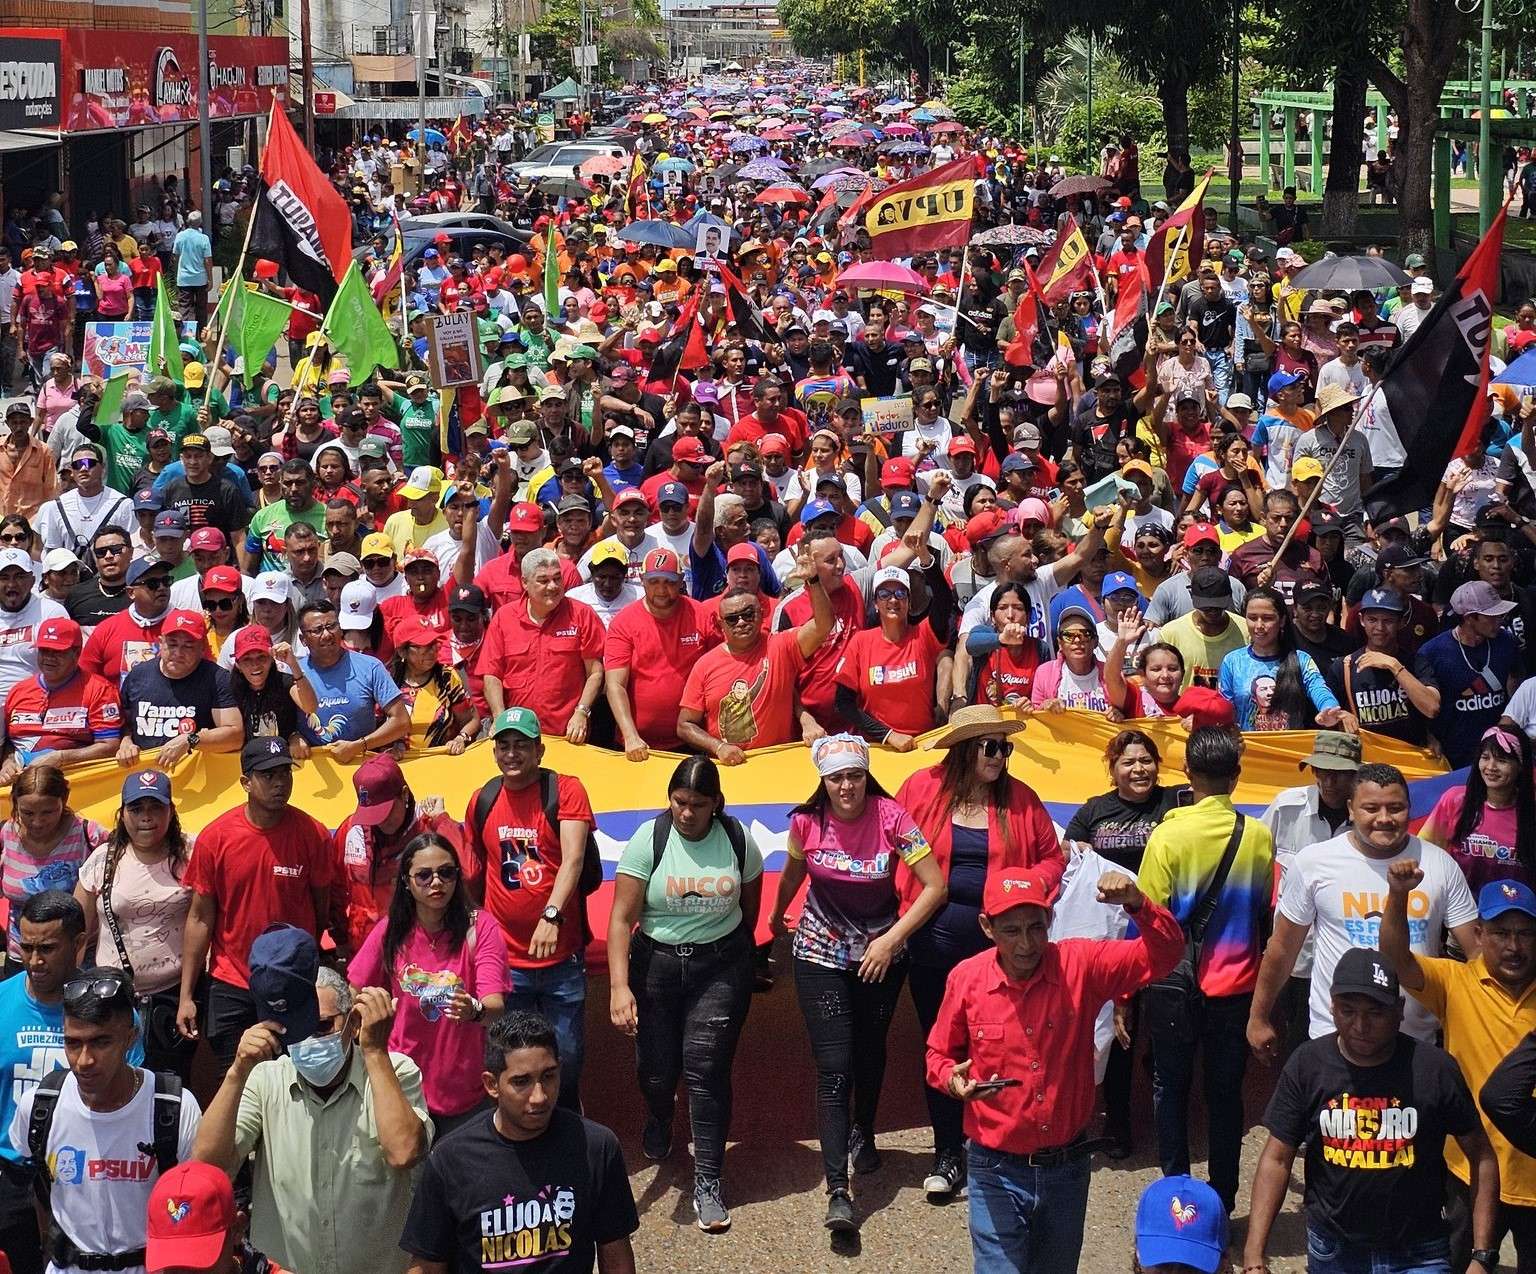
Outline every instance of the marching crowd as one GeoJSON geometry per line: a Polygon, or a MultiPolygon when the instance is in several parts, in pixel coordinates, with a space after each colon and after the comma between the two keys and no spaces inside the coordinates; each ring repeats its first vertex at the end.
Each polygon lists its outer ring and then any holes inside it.
{"type": "MultiPolygon", "coordinates": [[[[170,191],[148,233],[104,216],[80,249],[52,205],[0,257],[0,381],[35,391],[7,402],[0,457],[0,778],[11,792],[0,852],[9,921],[0,1007],[0,1249],[14,1271],[291,1269],[298,1272],[633,1269],[637,1211],[616,1136],[582,1116],[590,896],[603,876],[584,776],[547,767],[544,741],[684,758],[617,860],[606,940],[608,1017],[634,1044],[646,1159],[672,1158],[684,1092],[697,1225],[727,1231],[733,1061],[754,990],[772,984],[758,921],[786,946],[812,1056],[829,1231],[859,1229],[857,1178],[881,1170],[876,1131],[889,1029],[905,984],[923,1030],[934,1202],[966,1194],[975,1269],[1070,1274],[1082,1250],[1093,1154],[1123,1159],[1149,1137],[1165,1177],[1141,1201],[1135,1267],[1148,1272],[1226,1269],[1229,1215],[1248,1209],[1238,1268],[1259,1274],[1296,1154],[1304,1154],[1309,1271],[1494,1271],[1505,1234],[1535,1271],[1536,709],[1536,400],[1495,385],[1476,449],[1451,462],[1428,509],[1373,500],[1408,463],[1378,383],[1438,292],[1422,258],[1401,289],[1334,294],[1295,285],[1306,218],[1291,190],[1261,215],[1277,249],[1207,212],[1189,276],[1155,289],[1133,357],[1112,357],[1106,322],[1156,227],[1194,188],[1187,156],[1173,155],[1150,202],[1131,137],[1107,145],[1097,186],[1058,197],[1053,161],[948,123],[948,113],[809,82],[737,87],[705,104],[675,84],[629,132],[636,158],[554,192],[505,168],[530,140],[521,117],[494,120],[430,151],[420,194],[391,189],[401,144],[374,137],[327,158],[378,295],[409,329],[404,368],[350,369],[317,337],[321,302],[260,258],[247,285],[295,304],[282,353],[248,368],[209,325],[119,395],[77,366],[76,318],[150,311],[163,269],[188,319],[208,320],[210,239],[170,191]],[[849,206],[909,171],[922,162],[973,161],[978,232],[965,247],[910,253],[907,287],[842,282],[876,257],[849,206]],[[1107,788],[1058,827],[1011,754],[1033,716],[1073,710],[1108,718],[1107,788]],[[764,849],[726,807],[720,769],[797,740],[809,762],[773,897],[764,899],[764,849]],[[1316,729],[1303,781],[1254,818],[1233,806],[1246,733],[1316,729]],[[396,218],[490,211],[533,236],[522,253],[435,236],[417,258],[391,260],[396,218]],[[193,837],[177,816],[177,769],[195,752],[239,755],[240,798],[193,837]],[[471,313],[485,368],[479,382],[444,392],[423,372],[431,314],[471,313]],[[1062,297],[1037,334],[1020,331],[1043,246],[1082,232],[1093,284],[1062,297]],[[1425,748],[1465,774],[1412,833],[1408,780],[1368,755],[1377,737],[1425,748]],[[356,809],[334,830],[292,803],[295,770],[319,753],[352,768],[356,809]],[[466,807],[410,787],[404,754],[479,744],[466,807]],[[1280,1068],[1256,1176],[1239,1181],[1249,1055],[1280,1068]],[[71,809],[70,766],[115,758],[125,777],[112,827],[71,809]],[[1199,1060],[1208,1128],[1209,1183],[1190,1179],[1190,1099],[1199,1060]],[[1151,717],[1186,727],[1185,783],[1165,782],[1151,717]],[[871,752],[937,751],[892,794],[871,773],[871,752]],[[1140,1051],[1151,1068],[1151,1121],[1134,1116],[1140,1051]],[[814,192],[764,201],[761,187],[837,176],[814,192]],[[713,227],[718,256],[680,246],[713,227]]],[[[1536,342],[1535,301],[1496,337],[1499,367],[1536,342]]],[[[255,173],[220,179],[218,224],[231,228],[255,173]]]]}

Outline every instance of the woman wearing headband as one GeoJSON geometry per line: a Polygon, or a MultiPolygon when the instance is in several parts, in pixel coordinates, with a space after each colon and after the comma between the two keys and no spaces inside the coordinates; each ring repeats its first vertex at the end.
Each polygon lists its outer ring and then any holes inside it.
{"type": "MultiPolygon", "coordinates": [[[[957,964],[990,945],[978,922],[988,874],[1050,861],[1058,878],[1065,865],[1055,827],[1034,791],[1008,774],[1008,759],[1014,747],[1010,737],[1026,729],[1024,720],[1005,719],[996,707],[976,703],[950,714],[948,730],[927,745],[947,753],[942,763],[909,776],[895,800],[908,811],[926,839],[948,890],[947,902],[908,940],[910,990],[925,1037],[936,1019],[949,973],[957,964]]],[[[961,1103],[937,1090],[924,1089],[935,1137],[936,1163],[923,1185],[931,1197],[940,1201],[953,1195],[965,1177],[961,1103]]],[[[903,913],[916,905],[924,890],[917,874],[904,868],[896,872],[903,913]]]]}
{"type": "Polygon", "coordinates": [[[810,882],[792,946],[797,994],[817,1067],[817,1121],[829,1198],[825,1224],[830,1231],[858,1230],[849,1189],[849,1160],[855,1173],[871,1173],[879,1167],[874,1124],[886,1061],[886,1039],[906,970],[904,943],[942,906],[947,890],[927,840],[906,810],[869,773],[869,744],[853,734],[824,736],[811,746],[811,757],[821,779],[816,789],[791,815],[787,856],[772,917],[775,936],[789,931],[787,911],[806,879],[810,882]],[[901,916],[894,872],[898,857],[915,878],[921,892],[901,916]]]}
{"type": "Polygon", "coordinates": [[[1512,878],[1536,886],[1536,781],[1530,740],[1520,730],[1500,724],[1491,727],[1482,735],[1474,765],[1470,769],[1465,787],[1450,787],[1437,802],[1419,836],[1448,850],[1461,868],[1474,895],[1489,881],[1512,878]]]}

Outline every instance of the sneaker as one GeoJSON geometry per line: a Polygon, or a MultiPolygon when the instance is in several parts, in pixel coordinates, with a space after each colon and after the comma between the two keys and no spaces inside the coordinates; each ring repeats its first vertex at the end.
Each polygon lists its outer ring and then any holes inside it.
{"type": "Polygon", "coordinates": [[[694,1193],[694,1204],[698,1228],[708,1233],[721,1233],[729,1229],[731,1222],[730,1216],[722,1201],[719,1179],[700,1178],[696,1183],[694,1193]]]}
{"type": "Polygon", "coordinates": [[[836,1233],[847,1233],[856,1232],[859,1228],[849,1193],[843,1189],[834,1189],[829,1194],[825,1220],[825,1228],[836,1233]]]}
{"type": "Polygon", "coordinates": [[[652,1116],[647,1116],[642,1133],[642,1150],[646,1159],[653,1161],[660,1161],[669,1157],[673,1147],[673,1132],[671,1124],[662,1121],[652,1116]]]}
{"type": "Polygon", "coordinates": [[[856,1125],[851,1128],[848,1144],[849,1154],[853,1170],[856,1174],[865,1175],[878,1171],[881,1165],[881,1158],[873,1135],[856,1125]]]}
{"type": "Polygon", "coordinates": [[[965,1179],[965,1170],[962,1158],[958,1152],[948,1151],[938,1153],[934,1169],[924,1180],[923,1187],[931,1202],[943,1202],[953,1195],[965,1179]]]}

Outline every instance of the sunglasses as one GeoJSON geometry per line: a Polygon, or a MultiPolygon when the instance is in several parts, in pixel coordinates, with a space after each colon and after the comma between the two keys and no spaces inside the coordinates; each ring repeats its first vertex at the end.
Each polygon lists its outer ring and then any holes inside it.
{"type": "Polygon", "coordinates": [[[87,471],[98,466],[101,462],[93,458],[79,458],[71,462],[71,468],[78,471],[87,471]]]}
{"type": "Polygon", "coordinates": [[[876,602],[900,599],[905,600],[908,596],[907,590],[898,588],[881,588],[874,593],[876,602]]]}
{"type": "Polygon", "coordinates": [[[431,884],[434,879],[450,884],[456,881],[460,875],[460,870],[456,865],[449,864],[434,868],[422,868],[413,870],[411,874],[412,881],[419,886],[425,887],[431,884]]]}
{"type": "Polygon", "coordinates": [[[981,755],[988,758],[1001,756],[1005,759],[1009,758],[1014,750],[1014,745],[1011,741],[988,738],[980,742],[978,750],[981,755]]]}
{"type": "Polygon", "coordinates": [[[22,545],[29,543],[30,536],[24,532],[15,531],[7,533],[0,533],[0,543],[22,545]]]}
{"type": "Polygon", "coordinates": [[[740,611],[728,616],[723,614],[720,617],[722,624],[732,626],[751,623],[756,621],[758,617],[758,609],[754,607],[740,611]]]}
{"type": "Polygon", "coordinates": [[[234,597],[218,598],[211,598],[204,596],[203,601],[204,608],[210,611],[223,612],[236,610],[237,601],[234,597]]]}
{"type": "Polygon", "coordinates": [[[130,1007],[133,1000],[132,983],[120,972],[114,971],[110,973],[90,975],[70,980],[64,984],[62,996],[65,1010],[73,1016],[82,1009],[92,1006],[92,1002],[119,1003],[130,1007]]]}
{"type": "Polygon", "coordinates": [[[169,590],[171,583],[170,575],[161,575],[148,578],[142,578],[137,582],[138,586],[154,591],[169,590]]]}

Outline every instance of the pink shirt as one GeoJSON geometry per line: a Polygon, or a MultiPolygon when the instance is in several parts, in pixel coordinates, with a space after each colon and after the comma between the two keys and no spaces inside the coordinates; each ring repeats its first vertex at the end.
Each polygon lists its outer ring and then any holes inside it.
{"type": "Polygon", "coordinates": [[[75,386],[73,379],[68,387],[60,389],[51,374],[38,393],[36,401],[37,424],[39,436],[46,437],[48,431],[59,418],[77,405],[73,397],[75,386]]]}
{"type": "Polygon", "coordinates": [[[1502,879],[1516,879],[1528,885],[1536,885],[1536,878],[1516,859],[1517,817],[1514,807],[1495,809],[1485,804],[1479,821],[1463,842],[1451,839],[1462,811],[1466,793],[1465,788],[1451,788],[1444,793],[1432,811],[1431,818],[1446,838],[1445,848],[1461,867],[1474,898],[1485,884],[1502,879]]]}
{"type": "Polygon", "coordinates": [[[483,909],[475,914],[473,954],[468,940],[456,951],[450,949],[452,940],[446,929],[433,936],[414,924],[396,955],[394,972],[387,976],[382,961],[387,918],[378,921],[349,965],[348,975],[353,987],[381,986],[397,997],[399,1005],[391,1031],[389,1048],[409,1056],[422,1071],[423,1090],[430,1112],[442,1115],[461,1115],[484,1100],[480,1077],[483,1070],[484,1030],[481,1023],[455,1021],[444,1016],[443,1008],[457,990],[464,989],[477,998],[507,990],[505,941],[494,918],[483,909]]]}

